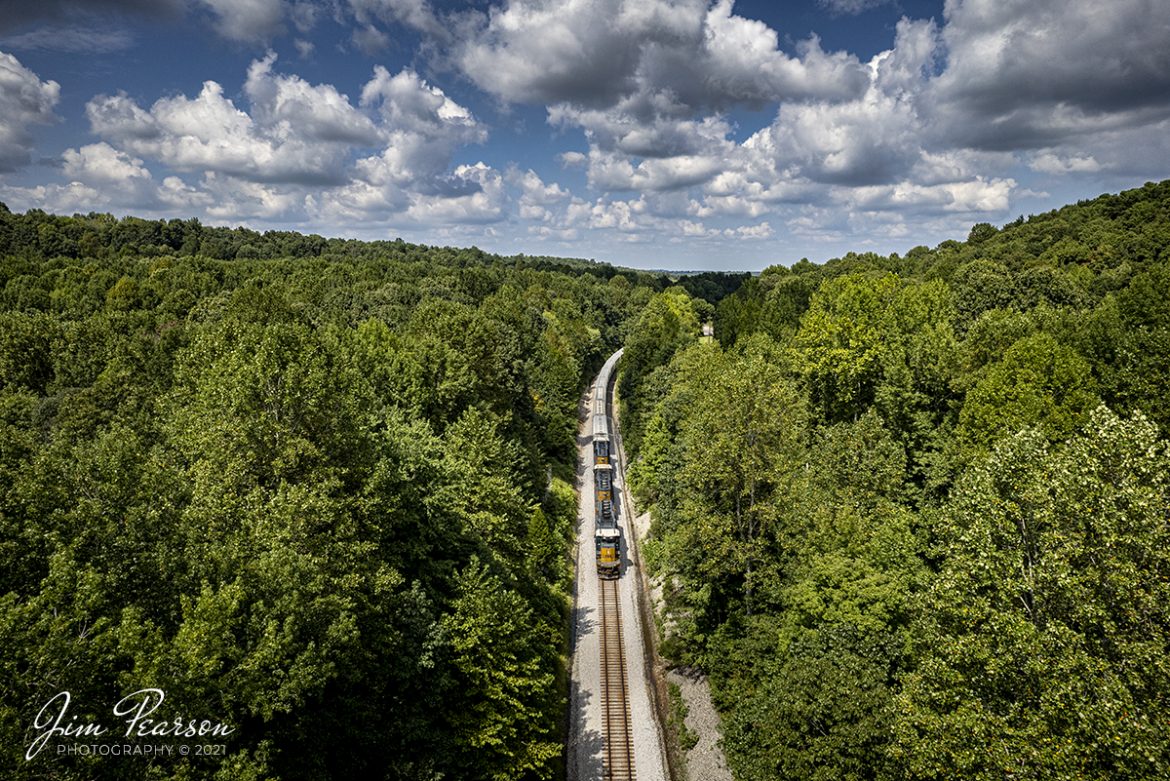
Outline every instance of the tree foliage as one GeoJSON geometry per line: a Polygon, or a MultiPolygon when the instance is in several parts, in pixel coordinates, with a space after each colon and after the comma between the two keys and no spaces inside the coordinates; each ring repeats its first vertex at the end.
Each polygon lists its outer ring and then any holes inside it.
{"type": "Polygon", "coordinates": [[[769,268],[717,303],[717,344],[698,344],[671,331],[640,351],[655,360],[625,363],[623,382],[641,392],[628,398],[645,432],[635,441],[631,485],[653,514],[648,557],[662,581],[668,634],[663,647],[675,660],[706,668],[722,721],[727,762],[738,779],[836,779],[920,781],[950,779],[1162,779],[1170,772],[1168,535],[1170,531],[1167,394],[1170,377],[1170,181],[1004,225],[975,224],[966,240],[887,257],[853,253],[819,266],[806,262],[769,268]]]}
{"type": "Polygon", "coordinates": [[[577,512],[573,488],[563,480],[574,460],[578,400],[587,380],[661,285],[657,278],[590,264],[384,242],[365,243],[93,215],[69,218],[0,212],[0,602],[0,775],[6,778],[221,778],[537,779],[560,775],[570,576],[569,545],[577,512]],[[119,697],[148,685],[165,690],[169,712],[233,725],[226,757],[148,760],[48,755],[24,762],[31,719],[50,696],[68,689],[79,718],[105,718],[119,697]]]}

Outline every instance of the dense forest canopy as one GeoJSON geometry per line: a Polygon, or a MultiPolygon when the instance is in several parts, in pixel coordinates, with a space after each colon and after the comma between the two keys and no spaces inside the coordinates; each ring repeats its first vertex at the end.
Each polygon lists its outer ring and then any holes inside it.
{"type": "Polygon", "coordinates": [[[627,340],[622,392],[635,461],[630,482],[654,515],[647,557],[664,583],[668,656],[707,669],[724,725],[724,747],[736,779],[856,780],[1159,779],[1170,777],[1170,366],[1170,182],[1163,182],[996,227],[976,224],[967,239],[888,257],[854,253],[827,263],[771,267],[717,304],[717,343],[698,340],[697,323],[708,306],[673,288],[653,295],[627,340]]]}
{"type": "Polygon", "coordinates": [[[592,262],[203,226],[196,222],[0,211],[0,696],[1,775],[16,778],[553,778],[561,775],[576,430],[581,389],[607,353],[624,344],[619,387],[635,492],[654,514],[645,556],[666,585],[666,654],[709,671],[730,766],[738,779],[1158,779],[1170,773],[1170,401],[1170,181],[996,227],[974,225],[967,240],[885,257],[865,253],[746,275],[641,273],[592,262]],[[63,689],[80,721],[100,717],[122,695],[150,685],[167,691],[167,715],[219,719],[234,726],[226,757],[107,761],[84,754],[24,761],[32,714],[63,689]],[[702,323],[714,319],[718,341],[700,338],[702,323]]]}
{"type": "MultiPolygon", "coordinates": [[[[0,201],[0,257],[31,259],[115,259],[111,267],[118,268],[116,259],[150,257],[195,257],[214,260],[325,259],[424,261],[428,267],[438,264],[461,267],[504,266],[511,268],[558,271],[576,275],[586,273],[608,280],[619,275],[658,290],[677,283],[690,294],[714,304],[737,289],[750,275],[746,273],[704,272],[678,275],[677,281],[665,272],[638,272],[592,261],[554,257],[519,255],[504,258],[475,248],[431,247],[397,240],[363,241],[284,231],[204,226],[196,219],[146,220],[130,216],[119,219],[108,213],[75,214],[71,217],[49,214],[39,209],[14,214],[0,201]]],[[[14,303],[15,308],[42,308],[38,299],[14,303]]]]}
{"type": "MultiPolygon", "coordinates": [[[[382,242],[363,242],[91,214],[67,217],[0,210],[0,641],[0,775],[6,778],[268,778],[507,779],[552,778],[562,772],[571,537],[577,510],[572,478],[580,393],[600,362],[624,339],[633,317],[671,280],[599,264],[382,242]],[[71,693],[70,716],[106,722],[120,697],[148,686],[166,691],[160,715],[221,721],[233,727],[224,757],[119,758],[80,755],[24,757],[38,710],[61,690],[71,693]]],[[[740,281],[715,275],[695,279],[715,301],[740,281]]]]}

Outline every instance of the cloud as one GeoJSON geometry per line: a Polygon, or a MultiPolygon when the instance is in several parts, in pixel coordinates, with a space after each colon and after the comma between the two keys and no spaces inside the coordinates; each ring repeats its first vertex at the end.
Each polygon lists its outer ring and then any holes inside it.
{"type": "Polygon", "coordinates": [[[354,45],[363,53],[371,57],[376,57],[390,47],[391,39],[385,32],[372,25],[367,25],[354,30],[351,36],[354,45]]]}
{"type": "Polygon", "coordinates": [[[1075,155],[1067,157],[1062,157],[1049,151],[1034,156],[1029,166],[1033,170],[1043,173],[1051,174],[1084,173],[1091,173],[1099,171],[1102,166],[1090,155],[1075,155]]]}
{"type": "Polygon", "coordinates": [[[633,87],[633,75],[637,60],[636,36],[645,30],[631,30],[617,26],[615,17],[620,16],[620,4],[613,0],[591,3],[557,0],[543,6],[522,2],[509,3],[505,8],[492,8],[484,26],[473,39],[464,41],[456,57],[460,68],[477,86],[509,102],[545,104],[568,102],[594,106],[610,104],[633,87]]]}
{"type": "Polygon", "coordinates": [[[1010,195],[1017,183],[1012,179],[997,179],[987,180],[978,176],[975,180],[927,186],[906,182],[890,185],[854,188],[840,193],[840,199],[854,209],[861,211],[897,211],[909,214],[957,212],[961,213],[1004,212],[1008,209],[1010,195]]]}
{"type": "Polygon", "coordinates": [[[61,171],[68,181],[63,184],[46,184],[34,187],[8,187],[0,188],[4,198],[58,213],[89,212],[98,209],[124,209],[150,213],[161,204],[153,177],[140,160],[114,149],[103,142],[64,151],[61,160],[61,171]]]}
{"type": "Polygon", "coordinates": [[[241,219],[301,222],[311,219],[332,219],[339,223],[399,221],[404,224],[482,224],[501,219],[507,200],[502,175],[483,163],[456,165],[453,157],[460,147],[486,140],[486,130],[467,109],[409,69],[393,74],[378,65],[361,89],[357,104],[331,84],[311,84],[298,76],[275,71],[276,55],[271,52],[250,64],[243,86],[244,101],[237,105],[217,82],[207,81],[197,96],[166,96],[145,109],[125,94],[96,96],[86,107],[92,130],[104,140],[64,154],[63,174],[80,181],[110,188],[112,203],[135,201],[144,208],[191,206],[213,219],[228,221],[235,212],[241,219]],[[168,176],[157,186],[144,160],[160,163],[173,171],[201,175],[197,181],[168,176]]]}
{"type": "Polygon", "coordinates": [[[913,22],[903,19],[898,25],[893,49],[876,55],[868,66],[869,78],[865,91],[851,100],[831,102],[823,100],[781,104],[775,121],[744,144],[751,152],[764,158],[772,170],[783,171],[820,183],[851,186],[866,186],[897,181],[908,176],[923,156],[923,126],[915,100],[933,60],[935,30],[932,22],[913,22]]]}
{"type": "Polygon", "coordinates": [[[350,145],[376,146],[382,142],[386,134],[331,85],[311,85],[296,76],[278,75],[271,70],[276,56],[271,54],[251,64],[244,88],[252,113],[235,106],[217,82],[206,81],[197,97],[178,96],[160,99],[145,111],[126,95],[98,95],[86,105],[92,131],[116,146],[139,156],[153,158],[179,171],[211,171],[258,183],[341,184],[350,145]]]}
{"type": "Polygon", "coordinates": [[[160,202],[181,213],[189,214],[198,210],[203,210],[215,203],[212,194],[193,187],[177,176],[169,176],[164,178],[162,184],[157,193],[160,202]]]}
{"type": "Polygon", "coordinates": [[[542,3],[515,0],[482,16],[458,46],[454,58],[465,75],[484,90],[510,103],[563,104],[592,109],[612,108],[634,95],[673,95],[680,111],[810,97],[845,97],[864,88],[865,77],[857,58],[842,53],[826,54],[815,37],[799,45],[797,58],[781,51],[777,32],[761,22],[734,15],[731,0],[720,0],[710,7],[705,0],[683,0],[673,3],[644,0],[605,0],[598,2],[564,0],[542,3]]]}
{"type": "Polygon", "coordinates": [[[97,54],[109,53],[129,49],[134,43],[134,38],[128,31],[116,29],[97,29],[79,26],[70,27],[42,27],[29,32],[4,37],[1,42],[8,48],[15,49],[97,54]]]}
{"type": "Polygon", "coordinates": [[[774,233],[769,222],[765,221],[756,225],[746,226],[740,226],[734,229],[734,234],[739,237],[747,239],[762,239],[771,237],[774,233]]]}
{"type": "Polygon", "coordinates": [[[214,219],[229,222],[237,222],[241,220],[279,220],[283,222],[299,222],[308,218],[308,208],[312,203],[311,196],[299,187],[269,183],[249,181],[210,172],[204,175],[200,190],[211,196],[211,202],[205,208],[208,215],[214,219]]]}
{"type": "Polygon", "coordinates": [[[430,85],[409,68],[393,76],[383,66],[375,66],[373,78],[364,86],[361,95],[361,105],[378,109],[388,124],[400,129],[433,134],[449,130],[470,140],[483,140],[484,132],[471,114],[469,110],[447,97],[441,89],[430,85]]]}
{"type": "MultiPolygon", "coordinates": [[[[881,216],[896,212],[911,220],[935,220],[947,215],[1003,214],[1009,209],[1016,182],[1011,177],[987,175],[988,171],[1009,170],[1019,162],[1011,155],[951,146],[933,134],[930,106],[924,102],[940,65],[941,33],[933,21],[904,19],[898,24],[894,45],[864,65],[865,87],[780,102],[773,122],[737,144],[733,126],[718,114],[690,118],[678,95],[636,93],[607,108],[590,108],[566,103],[549,107],[549,121],[556,126],[582,126],[590,152],[562,155],[565,164],[586,164],[588,184],[599,193],[635,193],[630,201],[602,200],[592,206],[590,227],[622,231],[651,230],[647,217],[683,213],[691,219],[680,227],[686,235],[742,239],[763,234],[760,218],[783,213],[794,204],[819,204],[822,209],[864,216],[863,225],[888,237],[907,230],[906,225],[893,226],[881,216]],[[754,220],[752,224],[724,227],[706,226],[696,220],[754,220]]],[[[713,33],[739,43],[734,49],[744,62],[768,62],[770,31],[736,21],[737,34],[713,33]],[[752,48],[752,38],[764,42],[752,48]]],[[[849,235],[848,220],[837,230],[821,230],[819,237],[849,235]]],[[[708,14],[731,18],[727,9],[716,4],[708,14]]],[[[820,49],[813,41],[805,48],[806,62],[820,49]]],[[[681,229],[668,221],[659,224],[662,230],[681,229]]],[[[798,221],[788,227],[808,232],[798,221]]]]}
{"type": "Polygon", "coordinates": [[[670,191],[699,185],[717,175],[723,168],[723,163],[718,157],[701,155],[681,155],[659,159],[645,159],[633,166],[625,157],[600,151],[595,148],[589,154],[588,181],[596,189],[610,191],[670,191]]]}
{"type": "Polygon", "coordinates": [[[56,81],[42,81],[35,73],[23,66],[17,58],[0,51],[0,173],[13,171],[29,162],[35,141],[31,128],[36,125],[53,123],[57,118],[53,110],[59,100],[60,86],[56,81]]]}
{"type": "Polygon", "coordinates": [[[1015,0],[1006,3],[989,0],[947,0],[942,37],[946,47],[947,67],[932,84],[928,97],[935,104],[941,132],[956,143],[990,149],[1024,149],[1051,146],[1063,140],[1109,130],[1146,124],[1170,116],[1170,3],[1147,0],[1116,0],[1107,4],[1086,0],[1015,0]]]}
{"type": "Polygon", "coordinates": [[[445,193],[452,198],[475,192],[485,179],[470,168],[462,175],[447,176],[455,150],[461,146],[486,140],[486,132],[466,108],[447,97],[441,89],[430,85],[410,69],[392,75],[382,66],[376,66],[373,77],[362,89],[360,106],[379,114],[386,142],[380,154],[359,159],[355,165],[354,177],[358,180],[341,198],[353,208],[363,208],[359,204],[383,204],[379,208],[400,208],[409,191],[440,197],[445,193]]]}
{"type": "Polygon", "coordinates": [[[125,95],[95,97],[86,107],[93,132],[116,145],[140,156],[153,158],[179,171],[213,171],[256,182],[292,182],[326,184],[339,182],[346,149],[342,145],[313,139],[311,133],[302,135],[287,123],[263,125],[224,96],[222,87],[214,81],[207,81],[196,98],[182,96],[160,99],[146,112],[125,95]]]}
{"type": "Polygon", "coordinates": [[[196,187],[177,176],[167,176],[158,184],[142,160],[101,142],[67,150],[62,156],[61,172],[69,180],[63,184],[48,184],[35,187],[0,187],[0,195],[14,202],[59,213],[82,212],[104,209],[145,216],[188,215],[197,214],[216,222],[235,222],[258,218],[286,222],[304,219],[303,201],[307,193],[294,187],[265,185],[208,173],[196,187]]]}
{"type": "MultiPolygon", "coordinates": [[[[680,226],[655,220],[688,219],[708,235],[741,236],[736,231],[803,203],[869,217],[841,224],[842,236],[859,224],[890,237],[909,228],[881,220],[895,210],[937,226],[950,215],[1000,214],[1010,208],[1021,164],[1052,176],[1134,168],[1133,155],[1118,152],[1123,139],[1141,137],[1158,150],[1169,144],[1149,137],[1170,112],[1170,45],[1166,9],[1143,0],[1119,0],[1116,13],[1089,1],[949,0],[940,21],[901,19],[891,48],[864,63],[848,52],[826,51],[815,36],[791,45],[771,26],[736,13],[732,0],[545,0],[508,0],[478,11],[440,13],[427,0],[348,0],[359,24],[404,26],[423,33],[423,53],[441,67],[455,68],[485,92],[504,102],[543,105],[553,128],[583,131],[587,148],[557,155],[564,168],[585,167],[587,185],[601,198],[548,205],[534,201],[521,179],[509,178],[521,218],[540,222],[550,236],[584,227],[630,233],[680,226]],[[739,142],[731,108],[774,106],[774,121],[739,142]],[[699,220],[724,221],[717,228],[699,220]],[[754,223],[728,227],[736,219],[754,223]]],[[[885,0],[820,0],[834,14],[857,14],[885,4],[885,0]]]]}
{"type": "Polygon", "coordinates": [[[152,177],[149,171],[144,167],[141,159],[133,158],[126,154],[115,149],[104,142],[66,151],[63,156],[63,171],[66,176],[89,184],[106,185],[121,185],[137,181],[150,181],[152,177]]]}
{"type": "Polygon", "coordinates": [[[464,185],[459,188],[464,194],[447,197],[423,194],[416,195],[406,212],[406,218],[423,225],[443,224],[462,225],[472,223],[489,223],[498,221],[504,217],[504,192],[502,178],[499,172],[481,162],[471,165],[461,165],[456,168],[452,177],[453,182],[464,185]]]}
{"type": "Polygon", "coordinates": [[[96,209],[109,207],[112,202],[110,195],[100,189],[78,182],[72,182],[64,185],[48,184],[29,187],[0,185],[0,199],[10,204],[21,204],[28,208],[34,207],[57,213],[87,213],[96,209]]]}
{"type": "Polygon", "coordinates": [[[250,42],[255,41],[266,42],[285,31],[284,20],[287,8],[282,0],[199,0],[217,16],[216,29],[222,36],[231,40],[250,42]]]}
{"type": "Polygon", "coordinates": [[[639,190],[662,191],[698,185],[718,174],[735,154],[735,145],[727,138],[733,129],[723,118],[715,116],[694,120],[658,116],[647,121],[639,121],[627,101],[615,111],[583,110],[564,104],[549,108],[549,122],[554,125],[584,127],[589,144],[589,153],[567,152],[560,156],[565,166],[586,165],[590,186],[600,190],[639,190]]]}
{"type": "MultiPolygon", "coordinates": [[[[924,148],[925,126],[915,102],[933,67],[938,35],[933,23],[902,20],[893,49],[880,54],[865,66],[866,87],[851,97],[825,95],[820,98],[781,102],[774,121],[739,144],[733,140],[734,126],[717,114],[695,119],[681,117],[668,100],[644,95],[629,96],[610,109],[589,109],[563,103],[549,108],[550,124],[583,126],[589,143],[589,154],[571,153],[561,157],[568,164],[587,164],[588,184],[600,192],[667,193],[701,188],[704,196],[689,207],[691,215],[758,218],[788,203],[827,202],[834,189],[884,185],[915,186],[954,185],[976,179],[973,167],[963,157],[924,148]]],[[[935,200],[923,198],[921,202],[926,209],[941,208],[935,200]]],[[[712,13],[727,13],[716,5],[712,13]]],[[[768,37],[757,29],[752,35],[768,37]]]]}
{"type": "Polygon", "coordinates": [[[11,187],[3,188],[4,197],[39,208],[58,213],[87,212],[102,208],[123,208],[150,212],[161,204],[153,177],[140,159],[133,158],[103,142],[66,150],[61,157],[61,171],[68,181],[63,184],[47,184],[31,188],[11,187]]]}
{"type": "Polygon", "coordinates": [[[243,89],[251,104],[253,118],[261,126],[274,129],[275,133],[285,136],[296,133],[315,141],[326,143],[343,143],[370,146],[378,144],[382,137],[379,130],[370,119],[352,106],[347,96],[341,94],[332,84],[312,85],[297,76],[276,74],[272,68],[277,56],[270,52],[267,56],[251,63],[243,89]]]}
{"type": "Polygon", "coordinates": [[[719,0],[706,15],[703,44],[690,68],[680,71],[676,70],[675,89],[686,88],[678,82],[703,84],[705,94],[696,92],[689,102],[718,106],[725,105],[727,100],[737,103],[762,103],[795,99],[846,99],[857,95],[867,85],[866,73],[856,57],[842,52],[826,53],[815,36],[797,45],[798,58],[790,57],[780,50],[778,33],[762,22],[734,15],[732,0],[719,0]]]}
{"type": "Polygon", "coordinates": [[[582,127],[592,144],[607,152],[614,151],[631,156],[664,158],[682,155],[721,154],[726,151],[727,137],[733,130],[727,121],[717,115],[695,120],[681,117],[666,104],[644,105],[644,98],[640,96],[623,101],[612,110],[594,110],[578,108],[569,104],[559,104],[548,108],[548,121],[552,126],[582,127]]]}
{"type": "Polygon", "coordinates": [[[589,227],[595,229],[609,229],[627,233],[641,232],[653,228],[653,222],[649,219],[643,219],[641,215],[646,215],[648,206],[645,199],[640,198],[636,200],[619,200],[609,201],[599,200],[580,214],[589,227]]]}
{"type": "Polygon", "coordinates": [[[289,9],[289,15],[295,29],[302,34],[307,34],[315,27],[325,8],[312,0],[301,0],[292,3],[289,9]]]}
{"type": "Polygon", "coordinates": [[[448,27],[438,19],[434,11],[426,0],[348,0],[348,5],[358,24],[368,29],[373,29],[373,22],[397,23],[444,39],[448,39],[448,27]]]}
{"type": "Polygon", "coordinates": [[[818,4],[834,15],[855,15],[888,4],[893,0],[818,0],[818,4]]]}
{"type": "MultiPolygon", "coordinates": [[[[779,33],[764,23],[735,14],[730,0],[665,2],[614,0],[592,3],[567,0],[539,3],[516,0],[478,17],[469,14],[459,26],[463,42],[454,45],[453,63],[475,84],[506,102],[546,104],[550,126],[584,130],[589,152],[569,151],[559,157],[565,167],[585,165],[589,187],[601,193],[631,192],[658,197],[704,186],[725,172],[752,170],[744,191],[713,196],[698,207],[712,214],[757,217],[783,199],[778,179],[787,187],[795,176],[778,170],[778,157],[760,164],[761,150],[734,143],[735,128],[721,112],[736,105],[831,106],[860,100],[872,81],[868,69],[851,54],[826,52],[816,37],[797,43],[795,56],[782,51],[779,33]]],[[[593,228],[627,230],[634,224],[630,203],[650,208],[644,198],[627,201],[604,201],[592,218],[593,228]]],[[[867,153],[889,151],[875,140],[841,165],[840,179],[876,179],[860,170],[867,153]]],[[[838,133],[853,132],[887,107],[877,106],[850,127],[839,121],[838,133]]],[[[834,160],[827,149],[824,153],[821,179],[831,179],[834,160]]],[[[534,206],[522,206],[525,213],[546,221],[549,215],[534,206]]],[[[908,151],[902,168],[908,168],[916,158],[908,151]]],[[[808,175],[815,175],[812,156],[807,160],[808,175]]]]}
{"type": "Polygon", "coordinates": [[[359,175],[345,186],[320,193],[316,216],[333,222],[409,226],[488,224],[504,219],[507,199],[503,179],[499,172],[483,163],[457,166],[449,175],[434,178],[416,189],[398,181],[380,159],[373,159],[364,171],[359,165],[359,175]]]}
{"type": "Polygon", "coordinates": [[[78,19],[93,18],[106,13],[129,16],[143,16],[149,18],[176,18],[182,13],[188,0],[39,0],[35,2],[6,2],[0,15],[0,34],[6,34],[21,29],[38,22],[54,22],[63,21],[77,29],[84,29],[85,25],[79,24],[78,19]]]}
{"type": "Polygon", "coordinates": [[[546,184],[537,173],[530,169],[522,173],[514,167],[508,171],[506,178],[507,182],[520,190],[518,206],[518,215],[523,219],[542,221],[550,221],[554,215],[548,208],[567,201],[570,197],[569,191],[556,184],[546,184]]]}
{"type": "Polygon", "coordinates": [[[754,148],[774,159],[777,168],[792,167],[802,175],[816,182],[857,186],[893,181],[905,176],[920,156],[919,128],[913,109],[903,101],[875,89],[864,99],[843,104],[812,103],[782,105],[775,122],[758,138],[754,148]]]}
{"type": "Polygon", "coordinates": [[[1051,176],[1065,177],[1090,175],[1093,180],[1099,181],[1104,177],[1123,177],[1132,181],[1158,180],[1170,176],[1170,117],[1159,121],[1132,127],[1121,127],[1066,139],[1056,145],[1022,156],[1031,170],[1051,176]]]}

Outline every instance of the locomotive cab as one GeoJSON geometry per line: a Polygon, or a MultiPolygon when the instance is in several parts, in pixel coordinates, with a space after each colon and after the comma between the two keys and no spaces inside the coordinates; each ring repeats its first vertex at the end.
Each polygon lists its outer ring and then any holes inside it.
{"type": "Polygon", "coordinates": [[[618,577],[620,573],[620,563],[621,559],[620,548],[620,530],[616,527],[598,528],[595,532],[595,540],[597,560],[597,567],[599,575],[603,577],[618,577]]]}

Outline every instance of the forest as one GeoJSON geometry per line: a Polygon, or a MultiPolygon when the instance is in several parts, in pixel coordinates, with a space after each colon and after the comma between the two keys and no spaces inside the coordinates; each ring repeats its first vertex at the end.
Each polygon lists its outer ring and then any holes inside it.
{"type": "Polygon", "coordinates": [[[642,273],[586,261],[204,226],[197,221],[0,211],[0,733],[0,777],[19,779],[548,779],[562,777],[574,497],[573,481],[579,395],[605,355],[624,344],[618,393],[634,491],[654,519],[643,554],[664,589],[662,653],[707,672],[723,723],[723,747],[737,780],[1162,779],[1170,776],[1170,339],[1170,181],[996,226],[975,224],[965,242],[769,267],[759,275],[642,273]],[[78,722],[106,719],[113,702],[145,686],[166,690],[165,714],[230,724],[225,756],[152,758],[42,755],[26,761],[33,715],[65,689],[78,722]],[[713,319],[717,342],[698,336],[713,319]]]}
{"type": "Polygon", "coordinates": [[[662,650],[672,661],[708,672],[729,765],[737,779],[843,781],[1162,779],[1170,777],[1170,235],[1170,181],[1080,203],[1003,226],[976,224],[967,238],[897,255],[853,254],[824,263],[769,267],[715,306],[717,343],[698,336],[711,305],[673,287],[653,295],[628,334],[620,392],[635,495],[652,510],[651,538],[643,552],[664,589],[662,650]]]}
{"type": "MultiPolygon", "coordinates": [[[[68,217],[0,208],[0,676],[0,777],[16,779],[543,779],[563,776],[563,734],[578,401],[587,381],[665,279],[592,263],[385,242],[362,242],[93,214],[68,217]],[[150,686],[166,692],[158,716],[223,722],[233,730],[220,757],[26,756],[38,710],[60,691],[70,692],[69,716],[111,725],[111,707],[123,696],[150,686]]],[[[732,291],[743,277],[707,276],[694,280],[696,296],[732,291]]]]}

